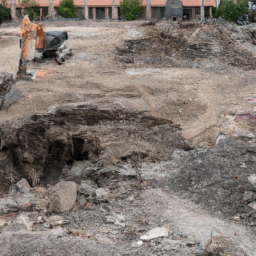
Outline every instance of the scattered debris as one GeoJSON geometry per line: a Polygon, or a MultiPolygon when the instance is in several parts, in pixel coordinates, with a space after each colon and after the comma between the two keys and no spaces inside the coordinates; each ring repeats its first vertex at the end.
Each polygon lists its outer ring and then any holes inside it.
{"type": "Polygon", "coordinates": [[[157,227],[153,229],[152,229],[140,237],[141,240],[148,241],[156,238],[163,237],[167,237],[168,235],[168,230],[164,227],[157,227]]]}

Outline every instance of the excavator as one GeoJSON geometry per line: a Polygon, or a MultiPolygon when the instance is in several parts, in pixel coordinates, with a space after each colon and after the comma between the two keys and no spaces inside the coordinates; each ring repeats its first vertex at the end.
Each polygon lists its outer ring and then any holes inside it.
{"type": "Polygon", "coordinates": [[[22,66],[26,66],[33,61],[37,61],[41,62],[44,58],[55,57],[58,64],[62,64],[68,57],[72,56],[72,50],[66,47],[66,42],[68,39],[68,35],[66,31],[45,31],[45,26],[41,24],[36,24],[31,22],[27,14],[24,18],[21,24],[20,39],[20,46],[22,50],[20,65],[22,66]]]}

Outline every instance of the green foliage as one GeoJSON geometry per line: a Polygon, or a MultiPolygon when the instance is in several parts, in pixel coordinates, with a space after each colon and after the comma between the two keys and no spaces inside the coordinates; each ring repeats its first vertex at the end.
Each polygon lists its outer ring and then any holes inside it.
{"type": "Polygon", "coordinates": [[[40,17],[40,9],[37,7],[28,7],[23,10],[26,12],[24,13],[28,15],[30,20],[33,21],[38,21],[40,17]]]}
{"type": "Polygon", "coordinates": [[[239,17],[248,12],[247,5],[248,7],[248,0],[238,0],[237,3],[235,3],[231,0],[221,0],[218,8],[216,13],[216,17],[220,17],[218,16],[224,17],[227,21],[231,22],[232,21],[237,21],[239,17]]]}
{"type": "Polygon", "coordinates": [[[75,12],[74,4],[73,0],[62,0],[60,3],[59,7],[58,8],[58,14],[63,17],[66,18],[72,18],[76,17],[75,12]]]}
{"type": "Polygon", "coordinates": [[[0,24],[5,20],[10,18],[10,9],[8,8],[4,5],[0,4],[0,24]]]}
{"type": "Polygon", "coordinates": [[[142,0],[122,0],[120,4],[120,10],[121,16],[127,20],[133,20],[141,16],[143,12],[142,4],[142,0]]]}
{"type": "Polygon", "coordinates": [[[40,12],[39,7],[38,9],[39,4],[34,0],[22,0],[20,5],[24,7],[24,11],[29,17],[31,21],[37,21],[39,20],[40,12]]]}

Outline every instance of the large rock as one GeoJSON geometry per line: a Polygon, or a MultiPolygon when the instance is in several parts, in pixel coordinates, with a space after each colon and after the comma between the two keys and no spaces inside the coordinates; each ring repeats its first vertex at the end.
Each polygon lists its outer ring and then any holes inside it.
{"type": "Polygon", "coordinates": [[[93,181],[89,180],[84,180],[79,187],[78,191],[82,194],[89,196],[90,195],[96,192],[97,187],[98,189],[97,183],[96,185],[93,181]]]}
{"type": "Polygon", "coordinates": [[[50,200],[48,210],[50,212],[58,212],[63,213],[71,210],[74,206],[76,201],[77,193],[77,184],[71,181],[62,181],[58,183],[50,190],[50,200]]]}
{"type": "Polygon", "coordinates": [[[248,177],[248,181],[255,187],[256,187],[256,174],[254,174],[256,173],[252,174],[248,177]]]}
{"type": "Polygon", "coordinates": [[[9,106],[16,100],[20,97],[20,93],[15,85],[15,79],[13,74],[12,73],[4,72],[0,73],[0,110],[8,107],[9,106]]]}

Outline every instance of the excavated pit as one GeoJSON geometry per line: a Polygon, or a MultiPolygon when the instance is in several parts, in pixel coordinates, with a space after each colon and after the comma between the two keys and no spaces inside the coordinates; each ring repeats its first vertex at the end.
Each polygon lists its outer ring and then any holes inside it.
{"type": "Polygon", "coordinates": [[[143,112],[131,112],[116,106],[111,107],[83,104],[73,104],[58,108],[54,108],[46,114],[40,115],[34,115],[19,119],[14,122],[8,122],[1,126],[1,144],[0,159],[1,179],[0,183],[1,187],[1,194],[5,191],[13,184],[22,178],[26,178],[32,186],[40,184],[44,185],[56,183],[60,177],[64,166],[75,161],[84,161],[88,160],[101,166],[115,165],[118,161],[135,163],[139,160],[151,161],[170,160],[174,149],[190,150],[191,146],[182,138],[179,125],[174,124],[170,121],[164,119],[152,117],[143,112]]]}

